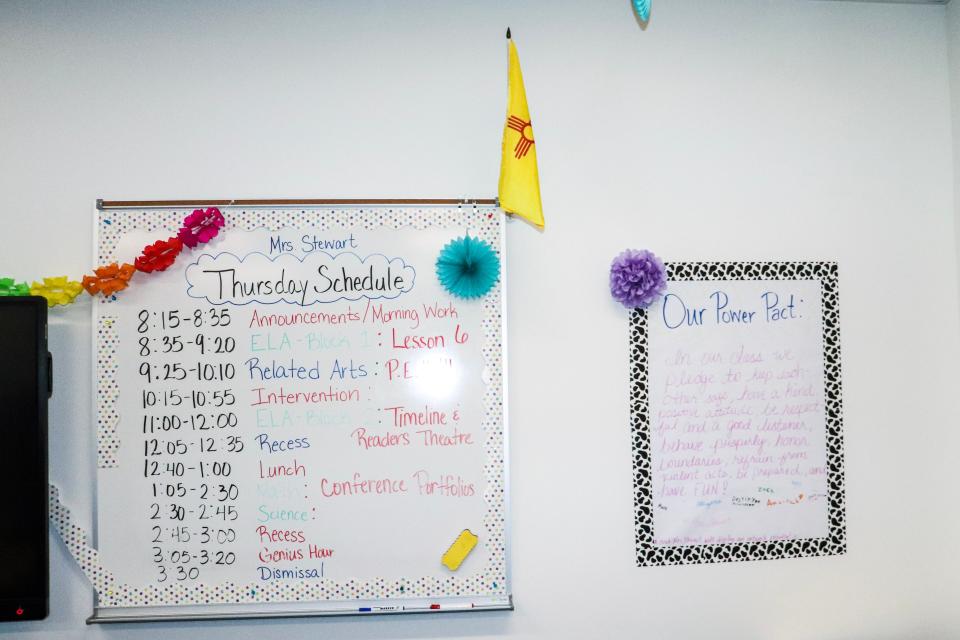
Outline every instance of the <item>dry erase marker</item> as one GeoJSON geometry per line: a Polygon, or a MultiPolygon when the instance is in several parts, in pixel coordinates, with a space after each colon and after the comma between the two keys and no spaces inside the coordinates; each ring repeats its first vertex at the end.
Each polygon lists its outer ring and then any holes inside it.
{"type": "Polygon", "coordinates": [[[397,606],[383,606],[381,607],[361,607],[357,610],[360,612],[380,612],[399,611],[403,610],[403,607],[397,606]]]}

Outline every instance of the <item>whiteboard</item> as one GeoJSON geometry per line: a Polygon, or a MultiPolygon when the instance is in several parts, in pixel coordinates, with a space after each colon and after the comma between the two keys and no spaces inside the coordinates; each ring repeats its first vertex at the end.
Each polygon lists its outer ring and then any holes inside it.
{"type": "MultiPolygon", "coordinates": [[[[94,305],[96,413],[98,429],[96,608],[92,621],[144,619],[353,614],[511,608],[507,492],[506,348],[503,216],[495,206],[291,206],[220,207],[227,224],[212,242],[184,251],[167,272],[137,275],[129,288],[94,305]],[[478,300],[455,299],[438,284],[434,265],[442,246],[465,233],[488,242],[501,256],[501,279],[489,294],[478,300]],[[465,530],[478,542],[455,571],[443,565],[440,559],[465,530]]],[[[96,252],[100,263],[129,262],[147,245],[174,235],[192,206],[111,208],[96,211],[96,252]]]]}

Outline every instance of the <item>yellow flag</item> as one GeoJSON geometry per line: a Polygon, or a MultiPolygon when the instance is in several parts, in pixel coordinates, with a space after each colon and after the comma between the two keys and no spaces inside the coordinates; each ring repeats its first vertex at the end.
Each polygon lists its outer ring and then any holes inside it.
{"type": "Polygon", "coordinates": [[[503,136],[501,169],[498,190],[500,205],[503,210],[520,216],[543,229],[544,223],[542,209],[534,138],[517,51],[508,31],[508,104],[503,136]]]}

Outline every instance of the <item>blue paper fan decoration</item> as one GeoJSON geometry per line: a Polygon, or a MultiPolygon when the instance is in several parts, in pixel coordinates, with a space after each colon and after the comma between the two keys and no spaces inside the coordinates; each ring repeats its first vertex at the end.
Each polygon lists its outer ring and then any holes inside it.
{"type": "Polygon", "coordinates": [[[452,240],[442,249],[436,262],[437,277],[444,288],[452,295],[463,298],[478,298],[489,292],[499,278],[500,262],[496,252],[488,243],[468,235],[452,240]]]}
{"type": "Polygon", "coordinates": [[[631,0],[635,11],[643,22],[648,22],[650,14],[650,0],[631,0]]]}

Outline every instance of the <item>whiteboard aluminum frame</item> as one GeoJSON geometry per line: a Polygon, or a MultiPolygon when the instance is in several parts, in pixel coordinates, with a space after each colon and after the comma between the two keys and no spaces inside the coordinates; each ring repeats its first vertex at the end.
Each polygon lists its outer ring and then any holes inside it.
{"type": "MultiPolygon", "coordinates": [[[[512,525],[510,491],[507,305],[506,230],[508,214],[500,209],[498,199],[423,199],[419,200],[293,200],[223,201],[223,206],[270,206],[285,207],[301,205],[316,207],[393,206],[466,206],[489,208],[500,212],[501,356],[502,360],[501,393],[503,404],[502,416],[504,512],[505,597],[443,598],[439,607],[435,609],[436,599],[353,600],[345,607],[345,601],[253,603],[230,603],[211,605],[183,605],[177,609],[190,608],[194,613],[167,612],[171,605],[148,607],[98,607],[99,595],[95,588],[93,613],[86,619],[86,625],[128,623],[324,617],[368,616],[494,611],[511,611],[515,609],[512,591],[512,525]]],[[[110,201],[97,198],[93,211],[93,254],[95,261],[99,252],[99,212],[108,209],[154,209],[190,207],[213,202],[209,200],[171,201],[110,201]]],[[[97,392],[97,346],[99,306],[95,300],[91,308],[92,324],[92,385],[95,396],[97,392]]],[[[93,524],[91,530],[91,543],[98,548],[98,490],[93,495],[93,524]]],[[[97,425],[98,405],[93,401],[91,424],[97,425]]],[[[95,461],[95,482],[98,482],[98,466],[95,461]]]]}

